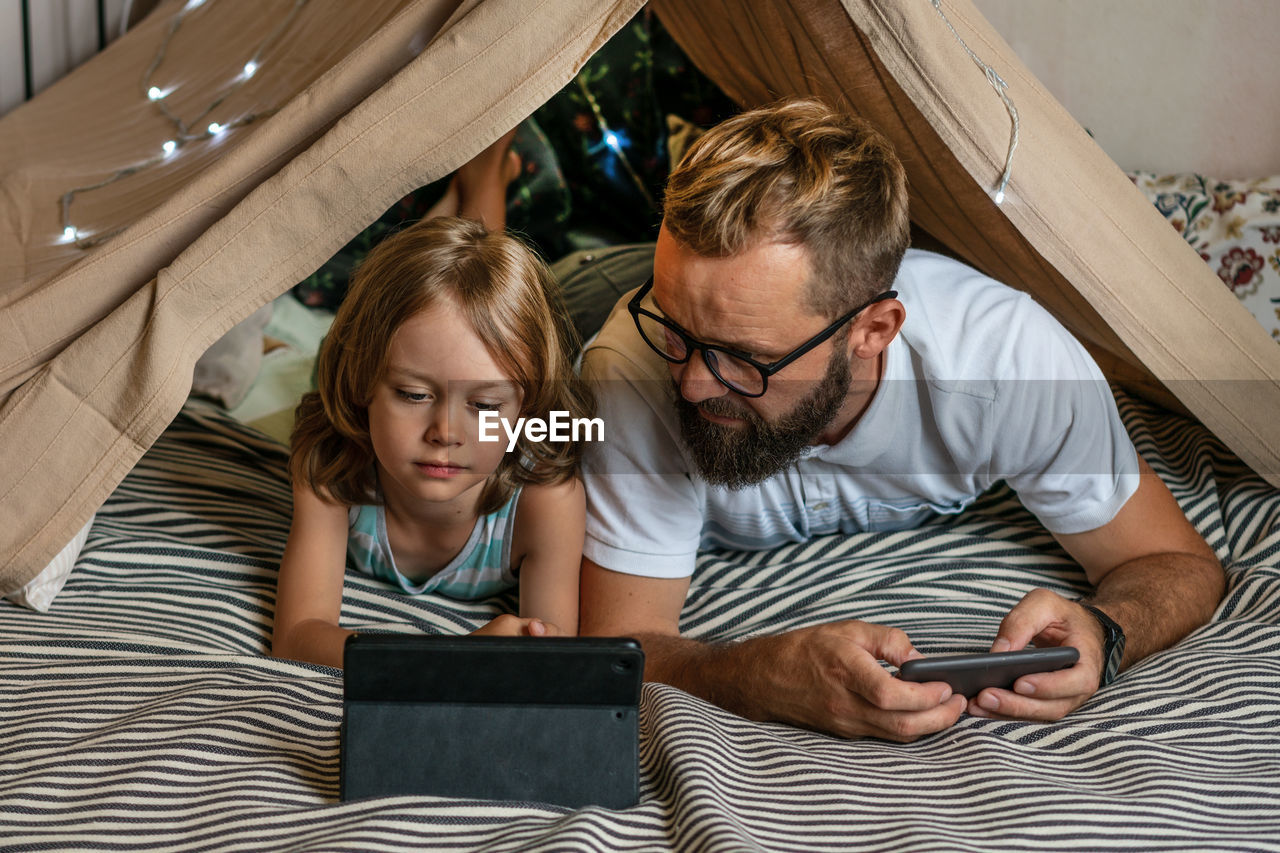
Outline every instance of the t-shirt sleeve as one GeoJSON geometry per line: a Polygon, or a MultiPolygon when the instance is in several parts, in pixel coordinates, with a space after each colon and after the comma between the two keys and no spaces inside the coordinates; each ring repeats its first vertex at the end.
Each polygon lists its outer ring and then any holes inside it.
{"type": "Polygon", "coordinates": [[[1071,534],[1096,529],[1111,521],[1137,489],[1139,481],[1137,453],[1121,419],[1110,386],[1085,348],[1043,308],[1024,296],[1011,320],[1006,364],[1015,365],[1011,376],[998,381],[995,391],[996,430],[992,431],[992,474],[1005,478],[1024,504],[1051,533],[1071,534]]]}
{"type": "Polygon", "coordinates": [[[587,498],[585,556],[605,569],[636,575],[669,578],[687,577],[693,573],[701,535],[704,505],[689,475],[680,444],[669,387],[662,372],[645,371],[628,356],[608,346],[596,344],[585,355],[581,372],[596,393],[598,413],[604,424],[604,441],[586,444],[582,469],[587,498]]]}

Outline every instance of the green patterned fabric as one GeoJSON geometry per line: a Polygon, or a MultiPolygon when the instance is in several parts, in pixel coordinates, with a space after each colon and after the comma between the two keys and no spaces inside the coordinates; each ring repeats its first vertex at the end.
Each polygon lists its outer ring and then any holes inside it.
{"type": "MultiPolygon", "coordinates": [[[[576,250],[655,240],[660,218],[658,206],[669,169],[667,115],[675,115],[704,128],[737,112],[736,106],[691,63],[650,11],[640,12],[585,64],[579,75],[518,127],[513,147],[522,159],[522,172],[508,190],[507,229],[522,235],[549,261],[576,250]]],[[[335,309],[345,294],[352,271],[383,237],[421,218],[444,193],[449,179],[440,180],[405,196],[292,291],[307,306],[335,309]]]]}
{"type": "Polygon", "coordinates": [[[694,67],[653,13],[646,9],[636,16],[587,62],[575,79],[533,114],[546,131],[568,184],[573,206],[560,233],[532,235],[550,256],[559,257],[573,250],[655,240],[660,222],[659,203],[669,170],[667,115],[674,115],[706,128],[739,111],[736,105],[694,67]]]}

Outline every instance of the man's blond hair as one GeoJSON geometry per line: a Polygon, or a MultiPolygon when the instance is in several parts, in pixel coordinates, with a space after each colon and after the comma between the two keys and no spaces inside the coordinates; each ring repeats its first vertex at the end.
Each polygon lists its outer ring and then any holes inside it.
{"type": "Polygon", "coordinates": [[[742,113],[712,128],[693,144],[669,178],[664,199],[664,227],[685,246],[701,256],[722,257],[735,254],[762,240],[803,244],[811,262],[809,308],[832,318],[890,287],[909,242],[908,198],[905,172],[888,139],[866,121],[837,111],[814,99],[797,99],[742,113]]]}

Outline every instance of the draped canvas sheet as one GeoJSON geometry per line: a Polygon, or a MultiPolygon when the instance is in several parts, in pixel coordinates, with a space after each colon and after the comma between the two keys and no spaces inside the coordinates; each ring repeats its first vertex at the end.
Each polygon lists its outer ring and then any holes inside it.
{"type": "MultiPolygon", "coordinates": [[[[172,0],[100,55],[0,123],[2,281],[0,288],[0,537],[0,594],[23,585],[69,540],[177,412],[190,387],[192,366],[201,353],[231,326],[305,276],[406,192],[451,172],[567,83],[586,59],[642,5],[641,0],[383,0],[373,3],[307,2],[265,57],[257,76],[234,95],[241,110],[279,110],[208,145],[189,143],[172,161],[76,199],[78,228],[125,228],[108,241],[85,250],[58,243],[63,229],[58,202],[63,193],[153,154],[173,130],[140,93],[140,84],[183,0],[172,0]]],[[[184,18],[161,68],[192,74],[191,91],[176,90],[196,112],[213,99],[264,36],[294,5],[290,0],[213,0],[184,18]]]]}
{"type": "MultiPolygon", "coordinates": [[[[666,686],[646,684],[641,705],[641,802],[631,809],[567,811],[540,804],[406,796],[337,803],[342,676],[332,669],[266,658],[277,567],[290,522],[284,448],[210,410],[189,407],[153,446],[100,512],[78,566],[50,612],[42,615],[0,601],[0,848],[8,850],[422,850],[879,850],[1280,850],[1280,494],[1244,468],[1200,427],[1123,400],[1120,410],[1138,446],[1228,568],[1229,590],[1213,620],[1173,648],[1141,662],[1063,721],[1047,724],[963,718],[953,728],[909,745],[834,738],[781,725],[748,722],[666,686]]],[[[729,640],[847,617],[901,626],[926,654],[985,650],[1005,611],[1034,585],[1079,595],[1088,582],[1009,490],[1000,487],[960,514],[909,531],[828,537],[766,553],[708,552],[699,561],[681,626],[692,636],[729,640]]],[[[473,604],[403,595],[387,584],[349,572],[344,593],[343,624],[361,630],[465,632],[515,604],[513,596],[473,604]]]]}
{"type": "Polygon", "coordinates": [[[973,265],[1003,282],[1030,292],[1091,347],[1109,374],[1148,396],[1166,398],[1167,391],[1273,484],[1280,485],[1280,349],[1117,167],[1041,85],[968,0],[834,0],[654,0],[666,26],[700,68],[737,101],[750,105],[766,103],[784,94],[812,93],[866,117],[891,137],[908,170],[913,220],[973,265]],[[989,194],[998,183],[1010,141],[1011,120],[999,96],[948,26],[947,20],[971,50],[1004,78],[1020,119],[1020,136],[1003,205],[996,206],[989,194]]]}

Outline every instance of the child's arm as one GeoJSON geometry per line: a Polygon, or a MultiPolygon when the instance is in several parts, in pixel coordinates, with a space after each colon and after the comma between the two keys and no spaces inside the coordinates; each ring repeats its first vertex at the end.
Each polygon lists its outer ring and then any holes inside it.
{"type": "Polygon", "coordinates": [[[520,615],[524,618],[536,617],[557,627],[562,635],[576,635],[578,620],[578,582],[585,531],[585,493],[581,481],[576,478],[560,484],[525,486],[517,505],[517,526],[523,554],[519,575],[520,615]]]}
{"type": "Polygon", "coordinates": [[[273,656],[307,661],[340,668],[343,663],[344,642],[350,631],[339,627],[348,532],[348,508],[344,505],[325,501],[309,486],[295,484],[292,523],[279,572],[271,652],[273,656]]]}

